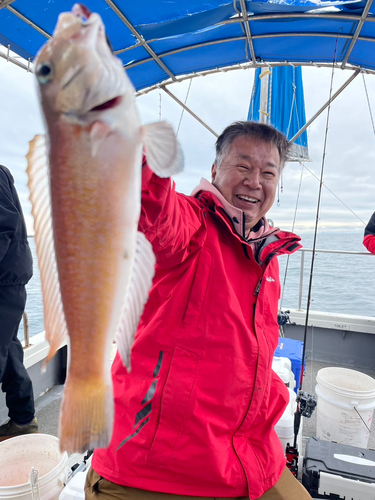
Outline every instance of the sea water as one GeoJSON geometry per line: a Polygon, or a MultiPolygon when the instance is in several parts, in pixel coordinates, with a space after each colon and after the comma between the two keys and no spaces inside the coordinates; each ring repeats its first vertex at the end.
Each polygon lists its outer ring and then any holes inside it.
{"type": "MultiPolygon", "coordinates": [[[[375,256],[369,254],[363,255],[320,253],[315,253],[310,310],[327,312],[369,316],[375,317],[375,256]]],[[[283,291],[281,305],[283,309],[297,309],[299,304],[299,292],[301,257],[301,252],[297,252],[290,257],[287,267],[287,256],[279,257],[280,269],[280,280],[283,286],[283,291]]],[[[26,312],[28,316],[30,336],[40,333],[44,330],[42,296],[40,278],[36,254],[34,237],[29,239],[34,261],[34,274],[27,287],[28,297],[26,307],[26,312]]],[[[362,244],[363,232],[319,232],[317,236],[316,249],[362,252],[367,252],[362,244]]],[[[306,310],[310,274],[312,253],[306,251],[304,262],[303,290],[301,308],[306,310]]],[[[303,247],[308,250],[313,248],[313,233],[301,234],[303,247]]],[[[23,325],[21,321],[19,339],[23,339],[23,325]]]]}

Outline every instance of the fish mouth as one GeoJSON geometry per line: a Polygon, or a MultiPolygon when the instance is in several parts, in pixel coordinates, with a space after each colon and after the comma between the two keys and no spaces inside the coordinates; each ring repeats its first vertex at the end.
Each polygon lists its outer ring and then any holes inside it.
{"type": "Polygon", "coordinates": [[[93,112],[102,111],[115,108],[116,107],[120,105],[123,99],[123,96],[117,96],[100,104],[90,109],[89,112],[93,112]]]}

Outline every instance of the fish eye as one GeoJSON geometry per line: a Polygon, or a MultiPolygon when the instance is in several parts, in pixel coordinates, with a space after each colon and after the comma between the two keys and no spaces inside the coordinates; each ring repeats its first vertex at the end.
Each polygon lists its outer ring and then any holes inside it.
{"type": "Polygon", "coordinates": [[[49,83],[54,77],[54,69],[52,65],[48,62],[44,62],[39,65],[38,66],[36,70],[36,75],[40,83],[43,84],[49,83]]]}

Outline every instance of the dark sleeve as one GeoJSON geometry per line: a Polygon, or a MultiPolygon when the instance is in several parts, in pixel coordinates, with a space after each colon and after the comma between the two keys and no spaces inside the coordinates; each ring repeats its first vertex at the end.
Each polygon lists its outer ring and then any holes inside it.
{"type": "Polygon", "coordinates": [[[19,201],[15,199],[15,193],[12,188],[11,184],[12,180],[10,173],[6,173],[5,167],[0,166],[0,262],[1,262],[8,250],[11,242],[11,240],[18,227],[21,215],[17,207],[19,201]]]}
{"type": "Polygon", "coordinates": [[[375,254],[375,212],[374,212],[371,217],[365,229],[364,234],[364,238],[363,243],[367,250],[372,253],[375,254]]]}
{"type": "Polygon", "coordinates": [[[142,183],[141,214],[139,222],[139,230],[143,232],[152,245],[158,263],[162,265],[173,265],[184,260],[189,254],[191,250],[191,243],[204,228],[204,218],[198,202],[190,197],[176,192],[174,183],[171,178],[161,178],[155,175],[148,166],[144,165],[142,171],[142,183]]]}

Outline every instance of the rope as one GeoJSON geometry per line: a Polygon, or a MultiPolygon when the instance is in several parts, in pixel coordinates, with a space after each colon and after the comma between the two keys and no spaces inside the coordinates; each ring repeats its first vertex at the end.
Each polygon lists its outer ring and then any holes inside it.
{"type": "MultiPolygon", "coordinates": [[[[341,203],[345,207],[361,222],[362,222],[365,227],[367,223],[362,220],[358,215],[356,215],[354,211],[348,206],[324,183],[323,182],[324,187],[341,203]]],[[[303,166],[313,177],[319,181],[319,179],[307,166],[303,164],[303,166]]]]}
{"type": "Polygon", "coordinates": [[[364,73],[362,73],[363,81],[365,89],[366,96],[369,109],[371,121],[374,133],[375,136],[375,127],[372,112],[369,98],[366,84],[364,76],[364,73]]]}
{"type": "MultiPolygon", "coordinates": [[[[181,114],[178,126],[177,128],[176,137],[178,136],[179,131],[183,116],[185,110],[183,107],[181,114]]],[[[189,83],[189,85],[186,96],[184,103],[186,106],[187,101],[191,86],[192,80],[192,78],[189,83]]]]}

